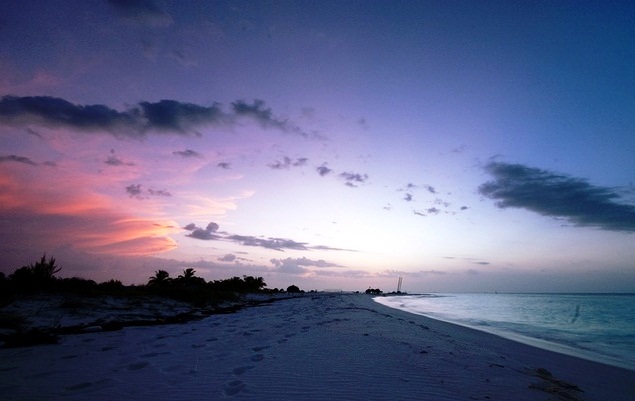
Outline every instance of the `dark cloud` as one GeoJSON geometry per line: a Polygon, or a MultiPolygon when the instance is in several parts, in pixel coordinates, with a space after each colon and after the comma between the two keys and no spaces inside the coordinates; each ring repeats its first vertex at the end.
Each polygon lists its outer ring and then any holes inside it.
{"type": "Polygon", "coordinates": [[[23,156],[11,155],[7,155],[5,156],[0,156],[0,163],[7,162],[12,162],[21,163],[34,166],[38,165],[38,164],[34,162],[29,158],[23,156]]]}
{"type": "Polygon", "coordinates": [[[20,97],[16,96],[5,96],[0,99],[0,124],[29,127],[31,125],[38,125],[50,128],[60,127],[89,132],[100,131],[109,133],[118,137],[142,138],[149,132],[168,133],[199,136],[198,128],[210,125],[231,125],[235,123],[236,118],[244,116],[256,118],[263,126],[276,128],[284,132],[303,133],[299,128],[291,125],[285,120],[280,120],[273,117],[270,109],[264,107],[264,102],[256,101],[253,106],[242,102],[232,103],[232,113],[225,113],[220,105],[216,103],[210,106],[205,106],[173,100],[161,100],[157,102],[141,102],[123,111],[118,111],[104,105],[78,105],[60,98],[45,96],[20,97]]]}
{"type": "Polygon", "coordinates": [[[103,162],[106,164],[113,166],[133,166],[136,164],[129,162],[125,162],[121,159],[113,155],[111,155],[103,162]]]}
{"type": "Polygon", "coordinates": [[[298,134],[304,137],[309,137],[309,135],[303,131],[297,126],[292,124],[286,119],[282,119],[274,116],[270,108],[267,108],[264,101],[256,99],[250,104],[242,100],[237,101],[232,103],[232,110],[235,115],[239,117],[241,116],[253,118],[256,121],[264,128],[275,128],[288,133],[298,134]]]}
{"type": "Polygon", "coordinates": [[[219,104],[215,104],[209,107],[188,103],[180,102],[173,100],[163,100],[154,103],[148,102],[139,102],[141,114],[145,118],[147,126],[158,130],[187,133],[193,128],[207,124],[219,122],[224,117],[219,104]]]}
{"type": "Polygon", "coordinates": [[[437,215],[441,213],[442,211],[434,206],[423,211],[417,210],[413,210],[413,213],[416,215],[425,217],[431,215],[437,215]]]}
{"type": "Polygon", "coordinates": [[[294,160],[286,156],[285,156],[282,161],[276,161],[268,165],[271,169],[288,169],[291,167],[298,167],[306,165],[308,158],[299,158],[294,160]]]}
{"type": "Polygon", "coordinates": [[[305,257],[300,258],[296,258],[276,259],[271,259],[272,263],[277,266],[287,265],[300,266],[306,266],[323,268],[330,267],[341,267],[340,265],[333,263],[327,262],[321,259],[319,260],[312,260],[305,257]]]}
{"type": "Polygon", "coordinates": [[[188,134],[191,128],[200,125],[219,122],[222,117],[220,107],[216,105],[208,107],[168,100],[162,100],[156,103],[142,102],[137,106],[122,112],[110,108],[104,105],[77,105],[60,98],[44,96],[26,97],[4,96],[0,101],[0,123],[19,125],[37,124],[48,127],[62,127],[88,131],[105,131],[120,136],[142,137],[148,130],[169,131],[184,134],[188,134]]]}
{"type": "Polygon", "coordinates": [[[148,189],[148,193],[152,196],[158,196],[169,197],[173,195],[168,191],[164,190],[163,190],[148,189]]]}
{"type": "Polygon", "coordinates": [[[198,239],[211,240],[219,240],[237,243],[244,246],[249,246],[260,247],[277,251],[292,250],[300,250],[304,251],[313,250],[340,251],[351,251],[351,250],[335,248],[322,245],[316,245],[312,246],[306,243],[294,241],[294,240],[282,238],[267,238],[232,234],[225,232],[218,232],[219,225],[211,221],[205,229],[199,228],[193,223],[186,225],[183,229],[192,232],[186,236],[198,239]]]}
{"type": "Polygon", "coordinates": [[[357,187],[359,183],[360,184],[361,184],[365,183],[368,179],[368,175],[367,174],[363,174],[348,172],[344,172],[339,174],[339,177],[343,178],[345,181],[345,185],[349,186],[350,187],[357,187]]]}
{"type": "Polygon", "coordinates": [[[171,15],[158,6],[154,1],[148,0],[107,0],[110,5],[113,6],[119,16],[125,19],[145,26],[154,27],[165,27],[174,23],[171,15]]]}
{"type": "Polygon", "coordinates": [[[169,197],[173,195],[165,190],[158,190],[150,188],[144,191],[141,184],[130,184],[132,185],[126,186],[125,190],[128,194],[131,197],[139,199],[147,199],[148,196],[156,196],[169,197]]]}
{"type": "Polygon", "coordinates": [[[4,96],[0,101],[0,123],[4,123],[20,125],[37,124],[53,127],[70,127],[83,130],[100,129],[106,130],[111,132],[124,127],[132,127],[138,125],[138,118],[131,112],[122,113],[102,105],[94,105],[82,106],[73,104],[63,99],[45,96],[26,97],[4,96]]]}
{"type": "Polygon", "coordinates": [[[219,225],[217,223],[211,222],[207,225],[206,230],[210,231],[215,232],[219,229],[219,225]]]}
{"type": "Polygon", "coordinates": [[[250,116],[260,123],[265,127],[272,126],[280,128],[285,128],[286,120],[281,120],[274,117],[270,108],[266,108],[264,101],[256,99],[253,104],[249,104],[244,101],[240,100],[232,103],[233,110],[237,115],[250,116]]]}
{"type": "Polygon", "coordinates": [[[130,197],[134,197],[138,198],[142,197],[142,193],[141,184],[132,184],[128,186],[126,186],[125,190],[128,194],[130,197]]]}
{"type": "Polygon", "coordinates": [[[262,238],[251,236],[235,235],[231,235],[225,238],[227,239],[245,246],[252,246],[261,247],[274,250],[282,251],[286,249],[293,250],[310,250],[306,243],[297,242],[289,239],[277,238],[262,238]]]}
{"type": "Polygon", "coordinates": [[[227,254],[217,259],[220,261],[225,262],[234,262],[232,261],[236,260],[236,255],[232,254],[227,254]]]}
{"type": "Polygon", "coordinates": [[[185,149],[187,150],[180,151],[176,151],[172,152],[174,155],[181,156],[184,158],[201,158],[202,156],[199,152],[193,151],[195,150],[185,149]]]}
{"type": "Polygon", "coordinates": [[[193,222],[189,224],[184,227],[184,229],[191,232],[185,236],[189,237],[202,240],[217,240],[223,238],[215,233],[218,230],[219,226],[217,223],[211,222],[204,229],[196,226],[193,222]]]}
{"type": "Polygon", "coordinates": [[[398,188],[397,191],[401,192],[405,191],[409,193],[405,196],[407,197],[408,195],[412,196],[412,192],[414,191],[422,188],[426,190],[430,193],[433,194],[437,194],[437,192],[435,188],[430,185],[425,184],[421,185],[414,184],[412,183],[407,183],[405,187],[401,188],[398,188]]]}
{"type": "Polygon", "coordinates": [[[317,246],[313,246],[309,249],[318,250],[335,251],[339,251],[356,252],[356,251],[351,249],[337,248],[327,246],[323,245],[315,245],[317,246]]]}
{"type": "Polygon", "coordinates": [[[316,168],[317,171],[320,176],[325,176],[331,173],[333,170],[327,167],[325,162],[322,165],[316,168]]]}
{"type": "Polygon", "coordinates": [[[482,184],[478,190],[482,195],[495,200],[498,207],[503,208],[513,207],[530,210],[545,216],[567,219],[576,225],[593,227],[613,231],[635,232],[635,205],[620,202],[621,195],[614,189],[591,185],[586,180],[526,166],[519,164],[512,164],[493,162],[485,166],[486,171],[493,176],[494,180],[482,184]]]}
{"type": "Polygon", "coordinates": [[[217,165],[217,167],[225,169],[230,169],[230,163],[226,162],[219,162],[217,165]]]}

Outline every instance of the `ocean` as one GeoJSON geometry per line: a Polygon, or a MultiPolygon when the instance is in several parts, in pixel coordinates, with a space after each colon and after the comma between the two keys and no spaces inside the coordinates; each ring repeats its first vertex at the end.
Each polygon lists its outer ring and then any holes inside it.
{"type": "Polygon", "coordinates": [[[431,294],[426,295],[386,296],[374,298],[377,302],[387,306],[488,332],[517,341],[563,353],[629,369],[635,371],[635,294],[431,294]]]}

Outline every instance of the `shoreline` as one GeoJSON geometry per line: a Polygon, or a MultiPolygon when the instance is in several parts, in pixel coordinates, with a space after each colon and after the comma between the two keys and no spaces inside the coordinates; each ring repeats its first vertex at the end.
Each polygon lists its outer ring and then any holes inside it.
{"type": "MultiPolygon", "coordinates": [[[[421,316],[455,325],[464,327],[493,335],[530,346],[553,352],[603,364],[629,370],[635,372],[635,366],[630,365],[626,362],[611,357],[592,350],[585,350],[554,341],[533,337],[519,333],[504,330],[494,327],[473,325],[431,314],[422,313],[394,308],[415,315],[421,316]]],[[[425,294],[388,294],[385,296],[409,296],[413,295],[420,296],[445,296],[447,295],[425,294]]],[[[392,307],[379,301],[375,301],[380,304],[392,308],[392,307]]],[[[383,296],[379,296],[372,298],[376,300],[383,298],[383,296]]],[[[567,295],[580,295],[578,294],[564,294],[567,295]]],[[[629,293],[623,295],[634,295],[629,293]]]]}
{"type": "Polygon", "coordinates": [[[480,331],[385,306],[365,294],[305,294],[300,297],[244,308],[236,313],[213,315],[183,324],[127,328],[117,331],[64,336],[60,344],[0,349],[0,390],[7,400],[30,399],[104,400],[111,399],[159,399],[314,400],[333,399],[356,400],[463,400],[484,399],[545,400],[554,399],[611,401],[632,400],[635,393],[635,372],[540,349],[480,331]]]}

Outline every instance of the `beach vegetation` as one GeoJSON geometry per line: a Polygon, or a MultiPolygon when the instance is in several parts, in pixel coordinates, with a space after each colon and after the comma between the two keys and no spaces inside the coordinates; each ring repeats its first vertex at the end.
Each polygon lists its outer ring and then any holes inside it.
{"type": "Polygon", "coordinates": [[[241,278],[236,276],[231,278],[222,280],[216,280],[208,282],[208,287],[218,291],[225,292],[250,293],[257,293],[262,291],[267,286],[262,277],[244,276],[241,278]]]}
{"type": "Polygon", "coordinates": [[[301,291],[299,287],[295,285],[290,285],[287,289],[286,291],[289,293],[300,293],[301,291]]]}
{"type": "Polygon", "coordinates": [[[178,276],[174,283],[178,286],[182,287],[195,288],[199,288],[203,287],[206,283],[204,279],[200,277],[195,276],[196,271],[192,268],[184,269],[182,274],[178,276]]]}
{"type": "Polygon", "coordinates": [[[84,296],[91,296],[96,295],[96,293],[98,286],[95,281],[76,277],[69,278],[57,279],[54,284],[54,289],[59,292],[66,292],[84,296]]]}
{"type": "Polygon", "coordinates": [[[154,276],[149,277],[148,286],[155,287],[167,287],[172,281],[168,272],[164,270],[156,270],[154,276]]]}
{"type": "Polygon", "coordinates": [[[45,253],[40,260],[27,266],[20,267],[12,274],[9,277],[13,285],[23,290],[31,290],[33,291],[49,289],[53,286],[56,279],[55,274],[61,270],[61,267],[57,265],[55,258],[51,257],[47,260],[45,253]]]}
{"type": "Polygon", "coordinates": [[[0,307],[4,306],[11,303],[13,299],[13,293],[10,282],[4,273],[0,273],[0,307]]]}
{"type": "Polygon", "coordinates": [[[118,280],[110,279],[109,281],[103,282],[99,284],[98,283],[98,288],[103,292],[111,294],[117,294],[122,295],[125,291],[125,287],[122,283],[122,282],[118,280]]]}
{"type": "Polygon", "coordinates": [[[375,295],[379,295],[383,293],[383,291],[378,288],[374,289],[373,288],[369,288],[364,292],[367,294],[375,295]]]}
{"type": "MultiPolygon", "coordinates": [[[[262,277],[246,276],[208,281],[196,275],[196,269],[186,268],[175,278],[171,278],[168,271],[158,268],[144,285],[125,285],[120,281],[113,279],[99,284],[95,281],[76,277],[66,278],[59,278],[55,276],[61,269],[53,257],[48,258],[44,256],[34,263],[18,268],[8,276],[0,273],[0,329],[9,329],[10,333],[0,333],[0,341],[4,342],[4,347],[16,347],[56,343],[60,334],[76,328],[60,327],[60,318],[46,327],[31,327],[26,318],[13,314],[2,308],[18,300],[28,299],[39,293],[43,293],[46,299],[55,301],[53,307],[61,309],[65,313],[73,313],[97,305],[93,302],[89,302],[84,298],[102,296],[126,298],[126,305],[136,305],[146,308],[148,297],[162,297],[190,303],[194,307],[229,310],[233,307],[221,306],[227,302],[240,304],[243,294],[254,293],[275,293],[267,285],[262,277]]],[[[188,317],[175,317],[174,322],[187,321],[188,317]]],[[[124,326],[116,322],[112,325],[124,326]]]]}

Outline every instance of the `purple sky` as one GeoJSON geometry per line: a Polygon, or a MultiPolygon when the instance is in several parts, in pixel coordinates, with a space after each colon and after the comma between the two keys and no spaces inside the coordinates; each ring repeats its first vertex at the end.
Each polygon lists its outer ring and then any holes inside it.
{"type": "Polygon", "coordinates": [[[48,1],[6,1],[0,21],[0,267],[6,275],[46,253],[58,259],[63,275],[143,284],[158,268],[175,275],[189,266],[207,280],[247,275],[262,276],[271,288],[295,284],[304,289],[395,289],[400,275],[405,291],[531,291],[610,292],[635,290],[635,134],[635,5],[631,2],[569,2],[253,1],[48,1]]]}

